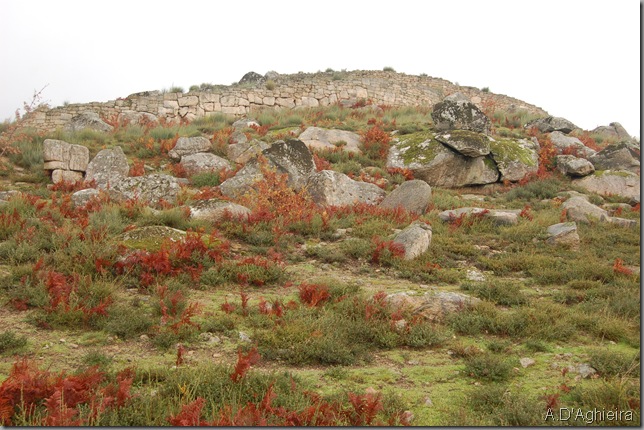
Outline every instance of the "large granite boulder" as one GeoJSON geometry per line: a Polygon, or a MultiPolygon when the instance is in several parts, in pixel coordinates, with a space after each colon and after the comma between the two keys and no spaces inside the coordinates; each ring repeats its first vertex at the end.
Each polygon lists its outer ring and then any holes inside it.
{"type": "Polygon", "coordinates": [[[610,145],[593,155],[590,159],[596,170],[627,170],[636,173],[640,173],[640,146],[630,142],[622,142],[610,145]]]}
{"type": "Polygon", "coordinates": [[[249,190],[252,184],[262,179],[261,163],[265,161],[267,168],[275,169],[278,173],[287,175],[288,185],[295,190],[299,190],[306,185],[308,179],[315,171],[315,166],[311,152],[302,141],[295,139],[290,139],[286,141],[277,141],[261,152],[261,157],[251,159],[235,176],[224,181],[220,186],[221,193],[228,197],[235,197],[243,194],[249,190]]]}
{"type": "Polygon", "coordinates": [[[117,201],[123,201],[136,199],[152,206],[163,207],[163,202],[174,204],[181,189],[179,180],[175,177],[163,174],[152,174],[150,175],[124,178],[113,184],[109,190],[110,197],[117,201]]]}
{"type": "Polygon", "coordinates": [[[575,177],[581,177],[586,176],[594,172],[595,168],[591,162],[585,159],[576,157],[572,155],[557,155],[555,158],[556,168],[564,175],[575,177]]]}
{"type": "Polygon", "coordinates": [[[310,126],[297,137],[306,144],[311,149],[315,150],[334,149],[341,145],[343,151],[361,153],[360,147],[361,143],[360,136],[356,133],[350,131],[321,128],[310,126]]]}
{"type": "Polygon", "coordinates": [[[394,142],[390,148],[387,160],[387,168],[408,168],[414,173],[414,178],[422,180],[432,186],[449,188],[470,185],[479,185],[497,182],[499,178],[499,173],[493,160],[488,156],[484,156],[472,158],[464,156],[450,149],[435,139],[434,133],[429,132],[423,132],[403,136],[400,141],[394,142]]]}
{"type": "Polygon", "coordinates": [[[210,153],[197,153],[195,154],[185,155],[181,157],[180,166],[181,164],[189,177],[196,174],[217,171],[226,168],[230,170],[231,166],[229,162],[221,157],[210,153]]]}
{"type": "Polygon", "coordinates": [[[558,154],[569,153],[567,154],[587,158],[592,157],[597,152],[592,149],[584,145],[578,138],[566,135],[558,131],[555,131],[548,134],[549,139],[553,144],[558,154]]]}
{"type": "Polygon", "coordinates": [[[420,214],[424,214],[431,200],[431,187],[424,181],[415,179],[406,181],[401,184],[382,200],[379,206],[388,209],[394,209],[400,207],[409,212],[420,214]]]}
{"type": "Polygon", "coordinates": [[[597,171],[593,174],[580,179],[573,180],[573,184],[586,190],[592,192],[605,196],[610,196],[610,195],[639,200],[640,192],[640,176],[632,172],[623,170],[617,171],[605,170],[607,171],[597,171]]]}
{"type": "Polygon", "coordinates": [[[345,206],[357,203],[377,204],[386,194],[386,192],[374,184],[354,180],[342,173],[330,170],[323,170],[310,176],[307,186],[307,190],[315,203],[324,206],[345,206]]]}
{"type": "Polygon", "coordinates": [[[491,156],[495,163],[501,175],[500,180],[505,180],[513,182],[519,181],[527,175],[534,173],[538,170],[539,153],[540,147],[537,140],[523,139],[515,139],[497,138],[490,141],[490,148],[491,156]]]}
{"type": "Polygon", "coordinates": [[[544,133],[549,133],[554,131],[558,131],[567,134],[571,133],[574,130],[579,128],[567,119],[559,117],[547,116],[549,117],[535,119],[529,122],[525,125],[525,128],[529,128],[536,127],[539,132],[544,133]]]}
{"type": "Polygon", "coordinates": [[[88,165],[86,172],[86,181],[95,181],[98,188],[103,189],[110,187],[128,176],[130,168],[126,157],[121,147],[117,146],[113,148],[101,150],[88,165]]]}
{"type": "Polygon", "coordinates": [[[453,130],[448,132],[437,134],[435,139],[463,155],[469,157],[477,157],[484,156],[490,153],[490,144],[491,138],[483,134],[466,130],[453,130]]]}
{"type": "Polygon", "coordinates": [[[456,93],[447,97],[441,102],[435,104],[431,115],[437,130],[468,130],[486,134],[490,134],[491,124],[490,119],[474,104],[466,97],[460,93],[456,93]]]}
{"type": "Polygon", "coordinates": [[[428,250],[431,243],[432,235],[432,230],[431,226],[423,222],[416,221],[395,235],[392,242],[401,245],[405,251],[403,258],[409,260],[416,258],[428,250]]]}
{"type": "Polygon", "coordinates": [[[605,139],[612,139],[620,141],[632,141],[633,139],[630,135],[620,123],[616,122],[612,122],[607,126],[600,126],[591,131],[592,134],[596,134],[605,139]]]}
{"type": "Polygon", "coordinates": [[[102,120],[98,114],[94,112],[83,112],[73,117],[64,127],[64,130],[74,132],[86,129],[95,130],[93,131],[109,132],[113,130],[113,127],[102,120]]]}
{"type": "Polygon", "coordinates": [[[177,141],[173,149],[168,152],[168,155],[173,159],[180,160],[182,156],[205,152],[209,151],[211,147],[211,142],[205,137],[197,136],[199,137],[180,137],[177,141]]]}

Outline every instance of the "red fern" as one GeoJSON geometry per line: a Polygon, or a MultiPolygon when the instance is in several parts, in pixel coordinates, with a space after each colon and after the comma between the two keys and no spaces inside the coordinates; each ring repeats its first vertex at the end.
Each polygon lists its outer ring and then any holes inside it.
{"type": "Polygon", "coordinates": [[[230,377],[233,382],[239,382],[248,371],[250,369],[251,365],[255,364],[259,361],[260,357],[256,347],[253,347],[247,354],[243,354],[241,350],[238,351],[238,359],[233,372],[230,377]]]}
{"type": "Polygon", "coordinates": [[[316,307],[323,304],[325,302],[330,298],[330,294],[327,286],[323,285],[302,283],[298,288],[299,292],[299,297],[302,303],[306,304],[310,307],[316,307]]]}

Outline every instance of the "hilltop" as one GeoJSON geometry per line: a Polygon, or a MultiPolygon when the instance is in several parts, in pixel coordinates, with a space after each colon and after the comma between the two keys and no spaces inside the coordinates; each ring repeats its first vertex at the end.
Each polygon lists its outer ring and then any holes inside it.
{"type": "Polygon", "coordinates": [[[576,424],[640,425],[640,250],[639,147],[617,123],[589,132],[522,101],[438,79],[387,72],[328,72],[295,75],[247,74],[239,84],[180,92],[145,92],[114,101],[37,110],[4,136],[11,136],[0,173],[0,417],[2,424],[151,426],[162,425],[559,425],[547,408],[598,412],[577,417],[576,424]]]}

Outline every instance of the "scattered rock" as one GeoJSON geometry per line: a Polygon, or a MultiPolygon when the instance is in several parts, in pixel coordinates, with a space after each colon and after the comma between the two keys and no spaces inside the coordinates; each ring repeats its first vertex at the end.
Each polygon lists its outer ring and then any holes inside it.
{"type": "Polygon", "coordinates": [[[632,172],[623,170],[617,171],[605,170],[607,171],[597,171],[593,174],[580,179],[576,179],[572,181],[573,185],[577,186],[591,192],[606,196],[618,196],[632,199],[636,197],[639,202],[640,190],[640,177],[632,172]]]}
{"type": "Polygon", "coordinates": [[[254,119],[249,118],[245,117],[237,120],[232,124],[233,129],[237,131],[245,129],[245,128],[258,127],[261,125],[254,119]]]}
{"type": "Polygon", "coordinates": [[[626,228],[635,228],[637,225],[637,221],[632,219],[627,219],[616,217],[611,216],[603,218],[603,220],[611,224],[626,228]]]}
{"type": "Polygon", "coordinates": [[[586,199],[582,197],[571,197],[562,204],[562,209],[566,210],[566,215],[569,220],[585,223],[589,223],[591,219],[600,220],[608,217],[608,212],[591,203],[586,199]]]}
{"type": "Polygon", "coordinates": [[[258,156],[261,152],[269,147],[268,143],[255,139],[252,140],[231,144],[226,147],[227,157],[233,162],[237,164],[245,164],[250,160],[258,156]]]}
{"type": "Polygon", "coordinates": [[[83,112],[78,115],[74,116],[69,123],[64,126],[64,130],[73,132],[85,129],[89,129],[97,131],[108,132],[112,131],[113,127],[102,120],[98,114],[94,112],[83,112]]]}
{"type": "Polygon", "coordinates": [[[241,331],[239,333],[239,340],[243,342],[251,342],[251,339],[245,332],[241,331]]]}
{"type": "Polygon", "coordinates": [[[185,170],[188,176],[192,176],[196,174],[218,171],[225,168],[230,169],[231,167],[229,162],[221,157],[210,153],[194,153],[196,154],[185,155],[181,157],[180,163],[185,170]]]}
{"type": "Polygon", "coordinates": [[[554,245],[565,245],[570,247],[573,249],[578,249],[580,240],[577,230],[577,226],[575,222],[566,222],[552,225],[547,228],[548,239],[545,241],[549,244],[554,245]]]}
{"type": "Polygon", "coordinates": [[[522,367],[525,368],[526,368],[535,364],[536,363],[534,359],[525,357],[519,360],[522,367]]]}
{"type": "Polygon", "coordinates": [[[80,207],[85,206],[88,202],[94,198],[96,198],[100,195],[100,191],[92,188],[81,190],[76,192],[71,195],[71,199],[75,206],[80,207]]]}
{"type": "Polygon", "coordinates": [[[307,187],[307,189],[314,202],[323,206],[344,206],[358,203],[377,204],[386,194],[386,192],[374,184],[354,180],[342,173],[330,170],[323,170],[310,176],[307,187]]]}
{"type": "Polygon", "coordinates": [[[229,201],[214,199],[209,200],[200,200],[194,203],[189,206],[190,214],[191,218],[207,220],[213,222],[217,222],[223,219],[228,212],[233,218],[243,218],[251,214],[251,210],[241,205],[229,201]]]}
{"type": "Polygon", "coordinates": [[[620,143],[608,145],[608,146],[591,157],[590,160],[597,170],[625,170],[630,171],[636,174],[640,172],[640,146],[630,142],[620,142],[620,143]]]}
{"type": "Polygon", "coordinates": [[[487,279],[486,278],[484,274],[478,270],[474,268],[475,269],[468,269],[466,273],[466,279],[470,281],[479,282],[483,282],[487,279]]]}
{"type": "Polygon", "coordinates": [[[423,222],[418,221],[413,223],[394,236],[393,242],[402,245],[405,251],[404,259],[409,260],[413,259],[421,255],[429,249],[432,237],[432,231],[431,226],[423,222]]]}
{"type": "Polygon", "coordinates": [[[86,172],[85,180],[88,182],[95,181],[96,185],[99,189],[105,189],[110,187],[128,176],[130,168],[126,157],[121,147],[116,145],[116,147],[99,151],[97,155],[89,163],[86,172]]]}
{"type": "Polygon", "coordinates": [[[581,177],[589,175],[595,171],[593,164],[589,161],[585,159],[576,157],[572,155],[558,155],[555,157],[557,169],[563,174],[573,177],[581,177]]]}
{"type": "Polygon", "coordinates": [[[612,122],[607,126],[600,126],[591,131],[592,134],[597,134],[606,139],[616,139],[622,141],[632,141],[633,139],[621,124],[617,122],[612,122]]]}
{"type": "Polygon", "coordinates": [[[590,377],[596,373],[596,369],[593,368],[587,364],[583,363],[583,364],[578,365],[575,370],[582,378],[586,378],[590,377]]]}
{"type": "Polygon", "coordinates": [[[211,148],[211,142],[205,137],[197,136],[199,137],[180,137],[177,141],[173,149],[168,152],[168,154],[172,159],[179,160],[184,156],[209,151],[211,148]]]}
{"type": "Polygon", "coordinates": [[[479,108],[460,93],[456,93],[447,97],[441,102],[435,104],[431,115],[437,130],[468,130],[486,134],[490,134],[491,122],[489,119],[479,108]]]}
{"type": "Polygon", "coordinates": [[[142,249],[150,251],[156,251],[165,241],[169,240],[175,242],[182,240],[186,237],[186,232],[184,231],[165,226],[144,226],[128,231],[117,236],[116,240],[128,248],[133,249],[142,249]]]}
{"type": "Polygon", "coordinates": [[[550,140],[556,148],[558,154],[563,154],[561,153],[572,151],[575,155],[587,158],[593,156],[597,152],[587,147],[578,138],[565,135],[557,130],[548,134],[550,140]]]}
{"type": "Polygon", "coordinates": [[[114,184],[108,191],[111,197],[117,201],[121,201],[137,199],[152,206],[163,207],[162,202],[175,203],[180,190],[180,181],[175,177],[163,174],[153,174],[144,176],[124,178],[114,184]]]}
{"type": "Polygon", "coordinates": [[[464,207],[455,209],[443,211],[438,214],[440,219],[445,222],[452,222],[462,216],[479,216],[492,219],[496,225],[514,225],[518,223],[518,216],[521,210],[505,210],[487,209],[475,207],[464,207]]]}
{"type": "Polygon", "coordinates": [[[310,126],[297,137],[302,141],[311,149],[320,150],[330,149],[331,150],[336,149],[339,145],[345,152],[351,152],[360,153],[361,140],[358,134],[350,131],[321,128],[310,126]]]}
{"type": "Polygon", "coordinates": [[[529,122],[525,125],[525,128],[529,128],[536,127],[540,133],[548,133],[556,131],[566,134],[570,134],[573,130],[580,129],[578,127],[568,120],[564,118],[558,117],[548,116],[548,117],[536,119],[529,122]]]}
{"type": "Polygon", "coordinates": [[[53,183],[55,184],[63,182],[75,183],[83,180],[83,176],[82,172],[73,171],[69,170],[64,170],[56,169],[51,172],[51,178],[53,183]]]}
{"type": "Polygon", "coordinates": [[[418,315],[430,320],[442,320],[447,314],[464,310],[480,302],[480,299],[460,293],[452,292],[437,292],[432,291],[422,294],[416,294],[413,292],[404,292],[389,294],[386,299],[391,306],[398,308],[409,309],[414,315],[418,315]]]}
{"type": "Polygon", "coordinates": [[[431,187],[424,181],[415,179],[406,181],[401,184],[388,195],[384,199],[379,206],[383,208],[392,209],[400,207],[409,212],[420,214],[424,214],[431,200],[431,187]]]}

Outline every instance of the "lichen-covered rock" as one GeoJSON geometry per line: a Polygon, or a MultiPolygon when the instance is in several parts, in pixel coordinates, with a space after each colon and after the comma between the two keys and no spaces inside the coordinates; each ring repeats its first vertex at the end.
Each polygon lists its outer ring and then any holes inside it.
{"type": "Polygon", "coordinates": [[[130,168],[122,148],[118,146],[113,148],[101,150],[88,165],[85,177],[86,181],[95,181],[98,188],[103,189],[110,187],[122,179],[128,176],[130,168]]]}
{"type": "Polygon", "coordinates": [[[593,174],[580,179],[576,179],[572,181],[573,184],[590,192],[593,192],[605,196],[613,195],[632,199],[635,198],[639,199],[640,193],[640,177],[634,173],[626,170],[614,171],[609,170],[603,171],[598,170],[593,174]]]}
{"type": "Polygon", "coordinates": [[[261,83],[265,81],[265,77],[253,71],[251,71],[247,73],[240,79],[239,84],[252,84],[261,83]]]}
{"type": "Polygon", "coordinates": [[[386,194],[386,192],[374,184],[354,180],[342,173],[330,170],[323,170],[310,176],[307,186],[307,190],[315,203],[324,206],[344,206],[358,203],[377,204],[386,194]]]}
{"type": "Polygon", "coordinates": [[[490,153],[490,142],[492,139],[483,134],[466,130],[452,130],[452,131],[439,134],[436,135],[436,140],[448,146],[463,155],[469,157],[477,157],[484,156],[490,153]]]}
{"type": "Polygon", "coordinates": [[[420,294],[410,291],[390,294],[386,297],[387,303],[395,309],[401,309],[411,311],[413,315],[417,315],[431,321],[441,321],[449,314],[466,310],[482,301],[480,299],[456,292],[433,291],[420,294]]]}
{"type": "Polygon", "coordinates": [[[468,130],[486,134],[490,134],[491,125],[491,121],[476,105],[472,103],[460,93],[456,93],[447,97],[441,102],[435,104],[431,115],[437,130],[468,130]]]}
{"type": "Polygon", "coordinates": [[[558,131],[567,134],[571,133],[574,130],[579,128],[567,119],[559,117],[548,116],[544,118],[539,118],[531,121],[526,124],[525,127],[526,128],[536,127],[540,133],[549,133],[554,131],[558,131]]]}
{"type": "Polygon", "coordinates": [[[547,231],[548,236],[546,243],[553,245],[562,245],[567,246],[573,249],[577,249],[579,247],[580,239],[577,230],[577,226],[575,222],[567,222],[548,226],[547,231]]]}
{"type": "Polygon", "coordinates": [[[585,159],[576,157],[572,155],[559,155],[555,157],[556,167],[562,174],[573,177],[581,177],[586,176],[594,172],[595,168],[591,162],[585,159]]]}
{"type": "Polygon", "coordinates": [[[182,156],[180,164],[181,164],[189,177],[196,174],[218,171],[225,168],[230,169],[231,167],[229,162],[221,157],[210,153],[198,153],[182,156]]]}
{"type": "Polygon", "coordinates": [[[180,160],[182,156],[209,151],[211,147],[211,142],[207,138],[200,136],[195,137],[180,137],[177,141],[173,149],[168,152],[168,155],[173,159],[180,160]]]}
{"type": "Polygon", "coordinates": [[[233,218],[244,218],[251,214],[251,210],[244,206],[223,200],[213,199],[208,200],[201,200],[194,203],[189,206],[190,213],[190,217],[194,219],[200,219],[215,222],[222,220],[228,214],[233,218]]]}
{"type": "Polygon", "coordinates": [[[432,235],[432,231],[431,226],[423,222],[415,222],[410,225],[395,235],[392,241],[397,244],[401,245],[405,249],[404,259],[409,260],[416,258],[428,250],[431,243],[432,235]]]}
{"type": "Polygon", "coordinates": [[[420,214],[424,214],[431,200],[431,187],[424,181],[415,179],[406,181],[401,184],[388,195],[384,199],[379,206],[383,208],[392,209],[400,207],[409,212],[420,214]]]}
{"type": "Polygon", "coordinates": [[[562,209],[566,210],[566,215],[569,220],[585,223],[589,223],[592,220],[600,221],[608,216],[608,212],[593,204],[583,197],[571,197],[562,204],[562,209]]]}
{"type": "Polygon", "coordinates": [[[592,149],[584,145],[578,138],[565,135],[557,130],[548,134],[549,139],[553,144],[558,154],[563,154],[564,151],[569,152],[571,151],[582,157],[592,157],[597,152],[592,149]]]}
{"type": "Polygon", "coordinates": [[[501,210],[493,209],[489,209],[474,207],[463,207],[461,208],[453,209],[440,212],[438,215],[441,220],[445,222],[453,222],[463,216],[478,216],[490,219],[497,225],[516,225],[518,222],[518,216],[521,210],[499,209],[501,210]]]}
{"type": "Polygon", "coordinates": [[[527,175],[534,173],[538,170],[539,151],[540,149],[538,142],[527,139],[511,139],[497,138],[490,141],[490,153],[501,175],[500,180],[505,180],[513,182],[519,181],[527,175]]]}
{"type": "Polygon", "coordinates": [[[608,145],[607,147],[593,155],[590,159],[596,170],[627,170],[636,173],[640,173],[640,146],[633,143],[627,142],[620,142],[620,143],[608,145]]]}
{"type": "Polygon", "coordinates": [[[140,249],[153,252],[158,250],[164,242],[170,241],[175,242],[185,239],[187,232],[166,226],[143,226],[123,233],[115,238],[121,245],[131,249],[140,249]]]}
{"type": "Polygon", "coordinates": [[[470,185],[479,185],[497,182],[499,173],[494,162],[489,156],[472,158],[466,157],[451,150],[435,139],[434,133],[428,132],[422,132],[403,136],[400,141],[394,142],[390,147],[387,162],[387,168],[406,168],[412,170],[414,178],[422,180],[432,186],[449,188],[470,185]]]}
{"type": "MultiPolygon", "coordinates": [[[[315,166],[311,152],[302,141],[293,139],[286,141],[277,141],[261,152],[261,159],[266,161],[266,168],[275,169],[278,173],[287,175],[288,185],[295,190],[299,190],[306,185],[307,180],[315,171],[315,166]]],[[[262,175],[259,158],[254,158],[249,161],[235,176],[226,180],[219,186],[222,194],[228,197],[235,197],[246,193],[254,183],[262,179],[262,175]]]]}
{"type": "Polygon", "coordinates": [[[620,123],[616,122],[612,122],[607,126],[600,126],[591,131],[592,134],[600,135],[603,139],[615,139],[621,141],[632,141],[633,139],[630,135],[620,123]]]}
{"type": "Polygon", "coordinates": [[[80,207],[84,206],[90,201],[94,198],[97,198],[101,192],[99,190],[91,188],[86,189],[75,192],[71,195],[71,199],[75,206],[80,207]]]}
{"type": "Polygon", "coordinates": [[[330,149],[336,149],[339,145],[343,151],[350,152],[360,153],[361,140],[358,134],[350,131],[321,128],[310,126],[297,137],[306,144],[311,149],[319,150],[330,149]]]}
{"type": "Polygon", "coordinates": [[[235,131],[239,131],[244,129],[246,128],[255,127],[259,127],[260,125],[257,121],[251,118],[244,117],[233,122],[232,127],[235,131]]]}
{"type": "Polygon", "coordinates": [[[177,178],[163,174],[153,174],[144,176],[123,178],[114,184],[109,188],[109,193],[112,198],[118,201],[137,199],[152,206],[163,206],[161,202],[175,203],[181,188],[180,182],[177,178]]]}
{"type": "Polygon", "coordinates": [[[238,142],[234,144],[229,144],[226,149],[228,159],[237,164],[244,164],[253,158],[257,157],[261,152],[269,147],[268,143],[255,139],[249,141],[247,140],[243,142],[238,142]]]}
{"type": "Polygon", "coordinates": [[[108,132],[112,131],[113,127],[102,120],[98,114],[94,112],[83,112],[71,118],[71,121],[64,126],[64,130],[73,132],[85,129],[89,129],[97,131],[108,132]]]}

